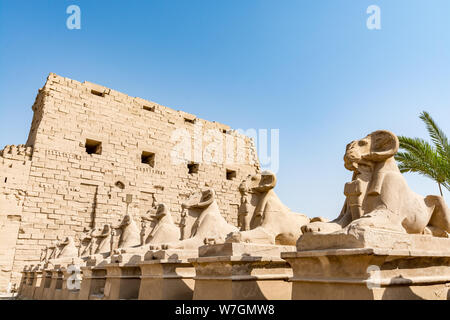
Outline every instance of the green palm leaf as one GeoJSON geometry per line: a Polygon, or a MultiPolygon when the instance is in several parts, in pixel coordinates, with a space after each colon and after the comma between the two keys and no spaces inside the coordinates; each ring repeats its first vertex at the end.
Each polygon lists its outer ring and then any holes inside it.
{"type": "Polygon", "coordinates": [[[424,111],[420,116],[420,117],[425,123],[431,139],[435,145],[436,149],[442,157],[450,159],[450,147],[448,139],[445,134],[438,126],[432,118],[428,113],[424,111]]]}
{"type": "Polygon", "coordinates": [[[396,154],[396,159],[399,163],[399,168],[402,173],[411,172],[417,173],[432,179],[438,183],[442,195],[441,185],[450,191],[450,146],[449,141],[444,132],[440,129],[436,123],[426,111],[421,113],[420,117],[424,122],[433,143],[433,145],[422,139],[399,136],[400,147],[403,151],[396,154]]]}

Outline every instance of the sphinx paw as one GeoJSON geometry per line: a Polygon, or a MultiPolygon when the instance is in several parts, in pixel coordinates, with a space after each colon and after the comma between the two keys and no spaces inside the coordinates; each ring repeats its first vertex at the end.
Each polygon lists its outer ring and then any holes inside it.
{"type": "Polygon", "coordinates": [[[331,233],[339,230],[343,228],[338,224],[334,223],[320,222],[314,222],[305,225],[301,227],[301,230],[303,234],[310,233],[331,233]]]}
{"type": "Polygon", "coordinates": [[[234,243],[243,242],[242,239],[242,234],[239,232],[233,232],[229,234],[228,234],[225,240],[225,242],[230,243],[234,243]]]}

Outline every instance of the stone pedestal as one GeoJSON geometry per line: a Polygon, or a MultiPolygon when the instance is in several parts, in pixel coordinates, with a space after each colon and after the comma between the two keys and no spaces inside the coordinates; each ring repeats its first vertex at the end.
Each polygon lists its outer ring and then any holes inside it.
{"type": "Polygon", "coordinates": [[[32,284],[33,282],[33,273],[31,269],[31,266],[26,266],[22,272],[22,277],[20,286],[19,291],[19,295],[23,298],[30,298],[32,284]]]}
{"type": "Polygon", "coordinates": [[[106,270],[106,283],[104,289],[104,299],[110,300],[129,299],[138,299],[139,293],[141,271],[138,265],[134,264],[112,263],[105,266],[106,270]]]}
{"type": "Polygon", "coordinates": [[[63,300],[63,286],[64,278],[63,273],[59,266],[56,266],[52,274],[52,283],[50,287],[53,291],[49,294],[47,299],[58,300],[63,300]]]}
{"type": "Polygon", "coordinates": [[[78,295],[78,300],[89,300],[90,292],[91,292],[92,278],[92,273],[93,267],[91,266],[83,266],[82,268],[81,266],[82,279],[81,284],[80,291],[78,295]]]}
{"type": "Polygon", "coordinates": [[[144,257],[150,252],[154,251],[149,249],[149,245],[144,245],[144,246],[128,248],[124,248],[120,249],[120,253],[114,253],[114,254],[110,256],[111,263],[117,263],[136,264],[136,265],[143,261],[144,261],[144,257]]]}
{"type": "MultiPolygon", "coordinates": [[[[32,299],[36,288],[37,279],[38,281],[37,274],[38,266],[31,265],[26,267],[22,273],[22,278],[19,290],[19,296],[23,299],[32,299]]],[[[39,284],[40,286],[40,282],[39,280],[39,284]]]]}
{"type": "Polygon", "coordinates": [[[116,254],[112,255],[110,259],[111,263],[118,263],[132,265],[132,264],[137,266],[138,264],[144,260],[144,258],[145,252],[144,252],[140,254],[134,254],[136,253],[131,254],[127,253],[116,254]]]}
{"type": "Polygon", "coordinates": [[[40,286],[35,288],[33,299],[39,300],[43,300],[44,298],[44,290],[50,288],[52,272],[50,269],[46,269],[45,266],[42,266],[41,273],[42,277],[41,279],[40,286]]]}
{"type": "Polygon", "coordinates": [[[194,265],[196,273],[194,295],[194,300],[214,300],[218,299],[227,300],[282,300],[291,298],[291,284],[287,281],[292,275],[292,271],[287,263],[280,258],[280,253],[286,251],[295,251],[295,246],[283,246],[240,243],[226,243],[222,244],[203,246],[199,248],[199,258],[188,260],[194,265]]]}
{"type": "Polygon", "coordinates": [[[106,282],[106,270],[105,266],[110,263],[110,259],[104,257],[106,256],[102,254],[98,254],[83,258],[83,263],[80,267],[82,275],[80,290],[78,294],[78,300],[94,300],[103,299],[104,295],[104,290],[106,282]]]}
{"type": "Polygon", "coordinates": [[[42,300],[53,300],[55,296],[55,293],[57,298],[59,297],[59,291],[57,295],[56,291],[58,286],[59,289],[57,290],[61,291],[62,287],[62,276],[60,279],[59,269],[55,269],[53,268],[51,269],[46,269],[45,272],[44,286],[43,291],[41,297],[42,300]]]}
{"type": "Polygon", "coordinates": [[[298,242],[298,252],[283,253],[282,257],[293,267],[293,281],[292,299],[351,299],[378,300],[401,299],[450,299],[450,239],[419,235],[412,235],[376,230],[351,230],[327,235],[315,235],[307,234],[301,237],[298,242]]]}
{"type": "Polygon", "coordinates": [[[18,295],[22,297],[25,297],[25,293],[26,289],[28,274],[28,266],[25,266],[21,273],[22,275],[18,290],[18,295]]]}
{"type": "Polygon", "coordinates": [[[82,278],[80,291],[78,295],[78,300],[95,300],[102,299],[104,295],[104,291],[106,280],[106,270],[104,266],[92,267],[94,266],[81,266],[82,278]]]}
{"type": "Polygon", "coordinates": [[[170,250],[150,251],[145,255],[145,261],[140,263],[141,273],[141,282],[139,296],[139,300],[190,300],[193,298],[195,270],[192,264],[187,260],[198,256],[198,250],[170,250]]]}
{"type": "Polygon", "coordinates": [[[63,280],[62,285],[62,292],[60,298],[62,300],[78,300],[81,289],[81,270],[79,265],[70,265],[66,267],[61,267],[61,271],[63,280]]]}
{"type": "Polygon", "coordinates": [[[37,299],[37,293],[42,284],[43,280],[43,272],[41,268],[39,267],[37,267],[34,272],[34,277],[33,281],[32,292],[30,298],[33,299],[37,299]]]}

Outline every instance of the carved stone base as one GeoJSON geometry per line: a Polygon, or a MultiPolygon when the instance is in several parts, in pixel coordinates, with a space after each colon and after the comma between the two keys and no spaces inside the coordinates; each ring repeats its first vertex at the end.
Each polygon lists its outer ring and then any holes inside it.
{"type": "MultiPolygon", "coordinates": [[[[19,297],[22,299],[49,300],[77,300],[79,290],[74,290],[68,283],[69,277],[74,275],[72,268],[68,269],[73,261],[81,264],[75,264],[79,270],[80,266],[85,264],[81,259],[72,259],[62,259],[57,261],[64,263],[63,265],[55,264],[56,260],[47,263],[43,263],[36,266],[29,266],[23,271],[23,275],[19,293],[19,297]]],[[[70,279],[75,279],[74,277],[70,279]]]]}
{"type": "Polygon", "coordinates": [[[86,266],[92,266],[104,265],[110,263],[110,257],[109,253],[107,254],[97,254],[85,257],[83,257],[86,266]]]}
{"type": "Polygon", "coordinates": [[[301,251],[282,253],[282,258],[289,262],[293,270],[293,278],[292,299],[353,299],[376,300],[403,299],[450,299],[450,239],[419,235],[411,235],[379,230],[364,230],[360,229],[320,235],[307,234],[300,238],[297,245],[301,251]],[[344,248],[335,248],[337,245],[344,248]]]}
{"type": "Polygon", "coordinates": [[[70,265],[68,266],[60,266],[60,270],[62,278],[62,285],[60,294],[55,294],[54,299],[57,300],[78,300],[79,295],[80,291],[81,277],[81,265],[70,265]]]}
{"type": "Polygon", "coordinates": [[[121,253],[115,253],[110,256],[110,259],[111,263],[131,264],[135,264],[137,266],[140,262],[144,261],[146,256],[151,255],[154,251],[148,249],[148,245],[145,246],[137,247],[121,249],[121,253]]]}
{"type": "Polygon", "coordinates": [[[326,234],[319,234],[307,233],[301,236],[297,242],[297,247],[298,251],[315,250],[342,249],[369,248],[404,250],[408,251],[410,250],[428,252],[435,252],[438,254],[441,252],[450,252],[450,239],[416,234],[407,234],[403,233],[370,228],[370,229],[351,227],[334,233],[326,234]]]}
{"type": "Polygon", "coordinates": [[[42,283],[43,278],[43,274],[42,270],[39,266],[35,268],[34,267],[33,276],[33,282],[31,291],[27,297],[27,298],[32,299],[37,299],[36,294],[37,296],[37,292],[40,287],[42,283]]]}
{"type": "Polygon", "coordinates": [[[106,271],[105,264],[101,264],[101,265],[93,267],[94,266],[85,266],[81,267],[82,275],[81,287],[80,291],[78,295],[78,300],[94,300],[103,299],[104,295],[104,290],[106,282],[106,271]]]}
{"type": "Polygon", "coordinates": [[[33,294],[34,288],[34,279],[35,277],[34,266],[26,266],[22,272],[22,276],[20,285],[18,293],[21,298],[24,299],[31,299],[33,294]]]}
{"type": "Polygon", "coordinates": [[[109,300],[132,299],[137,299],[139,294],[140,280],[141,273],[139,267],[135,264],[112,263],[105,266],[106,270],[106,283],[104,289],[104,295],[103,299],[109,300]]]}
{"type": "Polygon", "coordinates": [[[41,278],[38,286],[38,282],[36,282],[36,287],[33,294],[33,299],[39,300],[43,300],[44,298],[44,290],[48,290],[48,288],[50,288],[51,281],[51,277],[52,273],[50,269],[46,269],[43,265],[40,269],[40,274],[41,278]]]}
{"type": "Polygon", "coordinates": [[[280,258],[280,253],[284,251],[295,251],[295,246],[283,246],[240,243],[226,243],[222,244],[203,246],[199,248],[199,258],[188,260],[194,265],[196,273],[195,279],[194,300],[214,300],[218,299],[229,300],[274,300],[291,299],[291,285],[287,280],[293,274],[288,264],[280,258]]]}
{"type": "Polygon", "coordinates": [[[187,260],[190,258],[195,258],[199,255],[197,250],[182,250],[171,249],[149,252],[146,256],[146,261],[139,264],[142,274],[139,295],[139,300],[191,300],[193,296],[195,270],[192,264],[187,260]]]}
{"type": "Polygon", "coordinates": [[[57,269],[51,268],[53,269],[47,269],[45,273],[44,287],[42,292],[41,299],[44,300],[52,300],[55,298],[55,294],[57,294],[57,300],[61,290],[60,285],[62,285],[62,278],[60,278],[60,274],[58,269],[57,269]],[[59,290],[57,293],[57,289],[59,290]]]}
{"type": "Polygon", "coordinates": [[[65,257],[67,258],[50,259],[48,263],[48,264],[53,265],[57,265],[62,267],[70,265],[81,265],[85,263],[84,260],[84,259],[77,257],[65,257]]]}

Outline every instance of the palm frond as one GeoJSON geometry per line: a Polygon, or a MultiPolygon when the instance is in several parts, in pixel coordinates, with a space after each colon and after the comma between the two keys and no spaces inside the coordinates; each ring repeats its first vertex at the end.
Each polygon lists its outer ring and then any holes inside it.
{"type": "Polygon", "coordinates": [[[442,156],[450,159],[450,146],[448,138],[445,134],[439,127],[427,111],[423,111],[420,116],[420,119],[425,123],[428,132],[432,140],[435,145],[437,152],[442,156]]]}
{"type": "Polygon", "coordinates": [[[402,173],[411,172],[417,173],[432,179],[448,190],[450,191],[450,147],[448,139],[444,133],[437,125],[427,112],[423,112],[420,117],[425,123],[433,144],[433,145],[423,139],[417,138],[411,138],[403,136],[399,136],[400,148],[404,152],[398,152],[395,158],[399,163],[399,168],[402,173]]]}

